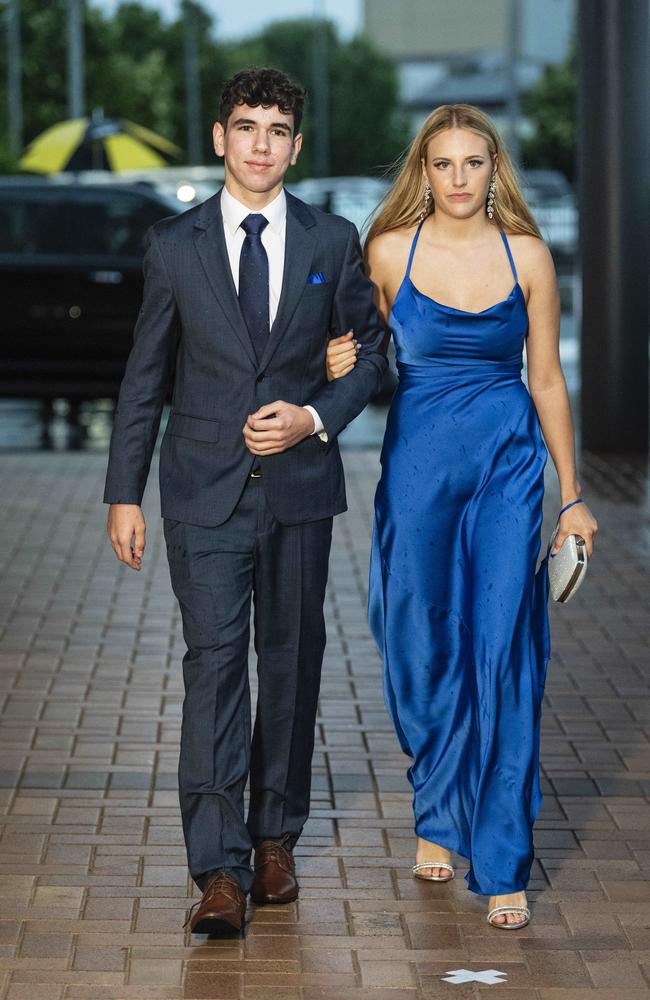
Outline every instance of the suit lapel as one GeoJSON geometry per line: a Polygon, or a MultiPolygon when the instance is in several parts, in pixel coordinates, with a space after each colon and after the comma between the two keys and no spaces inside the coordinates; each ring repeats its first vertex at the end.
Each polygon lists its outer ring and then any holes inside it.
{"type": "Polygon", "coordinates": [[[313,232],[315,220],[308,207],[287,192],[287,212],[285,242],[285,253],[282,288],[276,316],[270,331],[268,340],[260,362],[260,369],[267,366],[287,329],[306,286],[316,244],[316,238],[313,232]]]}
{"type": "Polygon", "coordinates": [[[224,236],[219,191],[202,205],[195,225],[194,242],[210,285],[225,316],[241,343],[243,349],[253,365],[257,369],[258,363],[249,333],[241,311],[238,298],[233,280],[224,236]]]}

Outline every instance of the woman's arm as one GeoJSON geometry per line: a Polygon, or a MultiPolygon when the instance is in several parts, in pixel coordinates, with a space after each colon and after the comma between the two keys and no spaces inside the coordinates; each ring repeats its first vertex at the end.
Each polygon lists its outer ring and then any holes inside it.
{"type": "MultiPolygon", "coordinates": [[[[551,255],[544,242],[532,237],[526,240],[525,264],[529,287],[528,313],[529,329],[527,340],[528,387],[538,415],[543,435],[557,472],[562,506],[581,496],[581,487],[578,479],[575,461],[574,428],[566,384],[559,357],[560,305],[556,273],[551,255]]],[[[586,539],[588,557],[592,554],[593,537],[597,530],[597,523],[585,503],[570,508],[562,517],[553,552],[557,552],[568,534],[580,534],[586,539]]]]}
{"type": "MultiPolygon", "coordinates": [[[[341,248],[342,258],[332,300],[331,325],[338,330],[353,330],[360,347],[357,363],[345,379],[327,382],[307,401],[319,414],[328,438],[328,448],[332,447],[335,438],[360,412],[381,387],[387,364],[386,354],[383,347],[384,325],[374,303],[374,288],[365,271],[357,228],[351,223],[347,223],[347,241],[341,248]]],[[[345,232],[339,218],[337,227],[341,233],[345,232]]]]}
{"type": "Polygon", "coordinates": [[[326,355],[327,379],[331,381],[336,378],[341,378],[348,374],[355,367],[359,349],[358,343],[354,337],[353,331],[349,331],[340,337],[329,339],[326,355]]]}
{"type": "Polygon", "coordinates": [[[391,336],[391,331],[388,323],[392,304],[389,300],[389,290],[395,282],[396,258],[399,266],[403,239],[401,233],[386,232],[370,242],[366,249],[366,265],[368,275],[373,284],[375,291],[375,304],[383,321],[386,332],[383,347],[387,350],[391,336]]]}
{"type": "MultiPolygon", "coordinates": [[[[395,265],[394,255],[390,254],[386,245],[393,235],[388,233],[380,236],[368,244],[366,256],[366,271],[374,287],[374,301],[386,329],[386,333],[382,347],[386,352],[390,340],[391,332],[388,325],[390,310],[385,289],[390,277],[389,268],[395,265]]],[[[360,348],[351,330],[343,336],[330,340],[327,350],[327,377],[329,381],[346,376],[356,364],[360,348]]]]}

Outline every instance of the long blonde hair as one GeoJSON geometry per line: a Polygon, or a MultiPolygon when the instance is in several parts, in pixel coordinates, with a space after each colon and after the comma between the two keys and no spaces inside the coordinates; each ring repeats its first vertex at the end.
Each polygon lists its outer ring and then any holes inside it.
{"type": "MultiPolygon", "coordinates": [[[[397,175],[394,182],[381,201],[367,234],[366,249],[372,239],[386,231],[411,227],[420,221],[424,205],[425,181],[422,171],[422,161],[426,161],[428,143],[437,133],[450,128],[467,128],[486,140],[490,157],[497,157],[497,171],[494,201],[494,223],[512,233],[533,235],[542,238],[539,229],[525,202],[514,165],[492,120],[476,106],[465,104],[439,106],[427,118],[410,145],[396,164],[397,175]]],[[[434,200],[430,199],[427,216],[435,211],[434,200]]]]}

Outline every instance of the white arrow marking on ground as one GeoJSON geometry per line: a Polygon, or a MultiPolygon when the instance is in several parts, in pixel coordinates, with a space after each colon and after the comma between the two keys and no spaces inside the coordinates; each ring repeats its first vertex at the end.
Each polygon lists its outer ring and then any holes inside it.
{"type": "Polygon", "coordinates": [[[445,981],[456,984],[474,982],[478,982],[490,985],[503,983],[507,978],[507,973],[492,969],[479,971],[477,972],[465,969],[450,970],[447,976],[441,978],[445,981]]]}

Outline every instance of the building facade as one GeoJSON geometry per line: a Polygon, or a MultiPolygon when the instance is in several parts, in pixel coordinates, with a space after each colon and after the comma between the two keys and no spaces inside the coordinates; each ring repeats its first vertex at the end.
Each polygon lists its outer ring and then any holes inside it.
{"type": "MultiPolygon", "coordinates": [[[[401,103],[410,115],[412,131],[416,131],[431,109],[443,103],[473,103],[484,109],[507,134],[513,75],[520,92],[536,83],[547,65],[563,62],[568,56],[573,36],[576,12],[576,0],[418,0],[364,0],[364,33],[380,48],[395,60],[399,71],[401,103]]],[[[518,118],[517,129],[520,135],[527,131],[526,119],[518,118]]]]}

